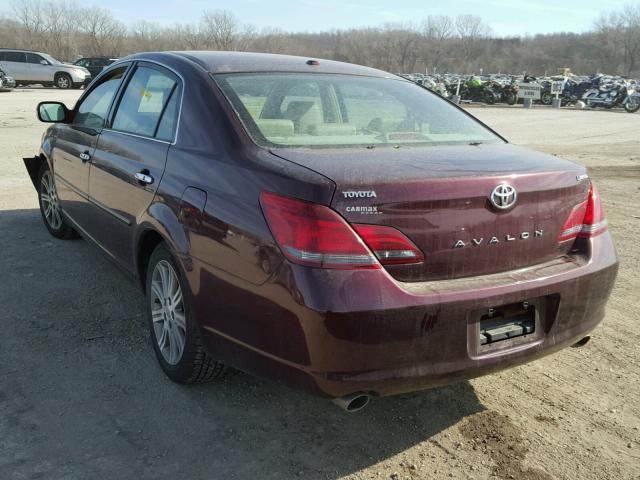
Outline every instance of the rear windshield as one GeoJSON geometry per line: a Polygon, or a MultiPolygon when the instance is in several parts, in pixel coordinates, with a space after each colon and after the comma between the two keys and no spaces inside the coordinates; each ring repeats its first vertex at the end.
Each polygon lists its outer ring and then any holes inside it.
{"type": "Polygon", "coordinates": [[[410,82],[392,79],[330,74],[268,74],[219,74],[214,77],[220,85],[254,141],[262,146],[331,148],[335,147],[420,144],[500,143],[501,139],[479,123],[438,96],[410,82]]]}

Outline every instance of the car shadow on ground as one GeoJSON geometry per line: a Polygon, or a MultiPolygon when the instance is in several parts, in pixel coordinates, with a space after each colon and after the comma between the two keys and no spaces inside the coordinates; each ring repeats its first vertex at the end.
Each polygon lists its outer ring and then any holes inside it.
{"type": "Polygon", "coordinates": [[[0,442],[0,472],[9,472],[9,478],[171,478],[249,478],[253,479],[314,478],[337,478],[385,461],[413,446],[429,440],[464,417],[484,409],[469,382],[413,394],[376,399],[367,408],[355,414],[347,414],[325,399],[313,397],[236,371],[216,383],[186,387],[173,384],[163,375],[153,356],[142,311],[142,293],[112,263],[84,241],[60,241],[49,236],[36,209],[0,212],[0,272],[0,304],[5,312],[0,321],[0,442]]]}

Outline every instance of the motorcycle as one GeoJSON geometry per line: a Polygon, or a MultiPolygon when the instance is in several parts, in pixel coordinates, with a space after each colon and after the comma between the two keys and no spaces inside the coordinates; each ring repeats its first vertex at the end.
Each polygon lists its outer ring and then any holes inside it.
{"type": "Polygon", "coordinates": [[[593,87],[592,82],[590,81],[577,81],[570,78],[567,78],[562,92],[560,96],[562,106],[573,105],[582,99],[586,92],[593,87]]]}
{"type": "Polygon", "coordinates": [[[492,88],[484,84],[478,79],[471,78],[461,85],[460,94],[461,99],[487,103],[487,104],[492,105],[500,100],[499,94],[492,88]]]}
{"type": "Polygon", "coordinates": [[[628,113],[633,113],[637,112],[640,108],[640,92],[634,91],[632,93],[628,94],[626,99],[622,102],[625,109],[628,113]]]}
{"type": "Polygon", "coordinates": [[[509,105],[513,105],[516,104],[518,97],[518,84],[513,79],[512,82],[508,84],[503,85],[501,90],[502,100],[509,105]]]}
{"type": "Polygon", "coordinates": [[[597,89],[588,90],[583,99],[588,107],[593,108],[601,107],[609,109],[619,106],[624,107],[626,111],[632,113],[638,110],[635,98],[629,103],[629,99],[635,92],[627,87],[626,83],[610,83],[601,86],[597,89]]]}

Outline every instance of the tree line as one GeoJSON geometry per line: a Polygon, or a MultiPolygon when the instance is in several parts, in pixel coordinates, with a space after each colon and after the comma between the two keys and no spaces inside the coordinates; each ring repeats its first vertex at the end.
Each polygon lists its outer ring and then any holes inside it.
{"type": "Polygon", "coordinates": [[[429,16],[420,22],[392,23],[374,27],[324,31],[317,33],[299,33],[270,28],[258,29],[241,21],[227,10],[204,11],[199,22],[166,26],[141,20],[127,26],[107,9],[96,7],[81,7],[72,0],[16,0],[11,5],[11,13],[0,19],[0,47],[22,48],[46,52],[64,61],[71,61],[81,56],[119,56],[142,51],[211,49],[281,53],[345,61],[403,73],[421,72],[436,73],[529,73],[534,75],[555,74],[558,68],[569,67],[575,73],[586,74],[600,72],[629,76],[640,75],[640,4],[626,6],[619,10],[604,12],[595,19],[592,30],[582,33],[563,33],[514,37],[500,37],[493,35],[490,26],[481,17],[470,15],[447,16],[437,15],[429,16]]]}

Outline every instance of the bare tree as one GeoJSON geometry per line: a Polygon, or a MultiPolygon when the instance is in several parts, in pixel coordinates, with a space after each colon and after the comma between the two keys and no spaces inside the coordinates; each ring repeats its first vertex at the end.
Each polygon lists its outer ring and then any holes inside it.
{"type": "Polygon", "coordinates": [[[130,29],[130,43],[132,43],[132,48],[136,51],[159,51],[168,48],[163,44],[166,37],[165,32],[158,24],[144,20],[138,20],[130,29]]]}
{"type": "Polygon", "coordinates": [[[15,18],[21,25],[26,36],[26,47],[33,49],[38,49],[42,46],[45,24],[41,0],[14,0],[11,5],[15,18]]]}
{"type": "Polygon", "coordinates": [[[199,50],[204,48],[204,38],[197,25],[184,24],[186,25],[177,25],[173,30],[174,37],[175,41],[174,42],[178,48],[188,50],[199,50]]]}
{"type": "Polygon", "coordinates": [[[120,55],[141,51],[210,49],[223,50],[248,50],[299,55],[318,58],[330,58],[400,72],[424,71],[427,67],[431,72],[476,73],[483,67],[485,72],[496,71],[519,73],[525,70],[533,74],[555,73],[558,67],[570,67],[574,72],[592,73],[598,70],[613,74],[640,75],[640,4],[629,5],[616,11],[603,13],[590,32],[566,33],[506,38],[492,37],[489,27],[480,17],[470,15],[426,17],[419,25],[397,23],[380,26],[309,33],[295,33],[269,28],[258,31],[250,25],[243,23],[228,11],[205,11],[198,23],[165,26],[140,20],[127,29],[107,8],[81,8],[72,0],[10,0],[12,8],[7,19],[0,18],[0,45],[46,51],[63,60],[73,60],[78,55],[120,55]]]}
{"type": "Polygon", "coordinates": [[[240,26],[238,21],[233,14],[227,11],[221,10],[215,11],[204,11],[201,23],[201,30],[208,44],[218,50],[233,50],[235,42],[239,34],[239,30],[240,26]]]}
{"type": "Polygon", "coordinates": [[[618,67],[627,75],[631,75],[640,65],[640,5],[633,5],[629,4],[624,6],[622,10],[605,13],[596,21],[596,28],[603,42],[601,46],[604,50],[607,57],[618,60],[618,67]]]}
{"type": "Polygon", "coordinates": [[[88,8],[82,11],[83,20],[80,24],[81,30],[87,35],[89,42],[87,55],[115,55],[120,53],[121,48],[126,32],[124,25],[113,17],[111,13],[107,10],[96,7],[88,8]]]}
{"type": "Polygon", "coordinates": [[[464,69],[472,70],[477,66],[470,64],[476,63],[481,52],[485,48],[486,44],[483,40],[489,37],[490,29],[484,22],[481,17],[470,15],[458,15],[455,20],[455,26],[459,42],[459,49],[460,54],[458,58],[460,63],[464,69]],[[476,62],[471,61],[476,59],[476,62]]]}
{"type": "Polygon", "coordinates": [[[51,1],[43,4],[42,7],[44,22],[44,33],[49,52],[57,57],[64,58],[70,58],[77,54],[77,43],[76,38],[78,31],[78,13],[80,9],[74,2],[69,2],[65,0],[61,0],[56,2],[51,1]]]}
{"type": "Polygon", "coordinates": [[[451,17],[439,15],[435,16],[432,15],[427,17],[422,24],[422,33],[424,40],[422,54],[425,65],[434,73],[445,61],[445,50],[455,32],[454,22],[451,17]]]}

